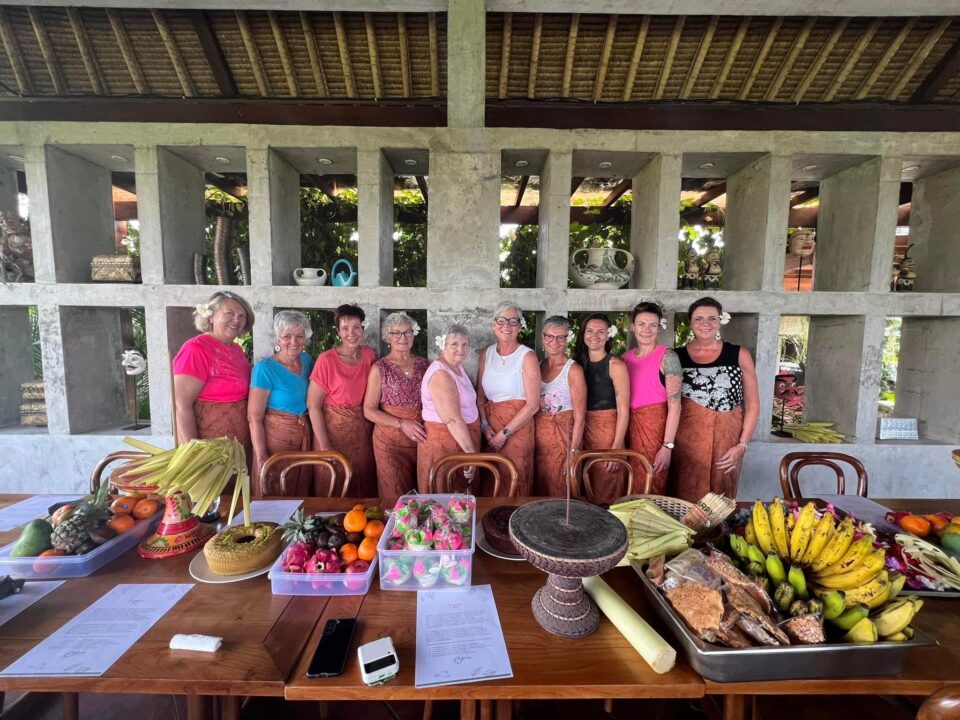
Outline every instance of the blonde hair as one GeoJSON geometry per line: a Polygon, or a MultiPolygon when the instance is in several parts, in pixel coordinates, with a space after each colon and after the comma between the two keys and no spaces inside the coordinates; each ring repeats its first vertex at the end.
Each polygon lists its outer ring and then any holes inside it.
{"type": "Polygon", "coordinates": [[[195,328],[201,332],[209,332],[212,328],[211,317],[225,300],[232,300],[241,305],[246,313],[246,321],[242,333],[253,329],[255,319],[253,311],[249,303],[238,295],[230,291],[218,291],[213,293],[204,305],[210,312],[209,316],[201,311],[200,306],[196,307],[193,312],[195,328]]]}

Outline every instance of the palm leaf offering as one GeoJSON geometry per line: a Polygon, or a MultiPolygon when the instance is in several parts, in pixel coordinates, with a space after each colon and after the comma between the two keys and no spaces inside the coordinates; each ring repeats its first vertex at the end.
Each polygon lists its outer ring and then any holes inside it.
{"type": "Polygon", "coordinates": [[[662,511],[653,501],[646,499],[636,499],[612,505],[609,510],[622,521],[627,529],[628,537],[628,549],[620,565],[628,565],[631,560],[645,560],[661,555],[675,555],[689,548],[693,541],[696,531],[662,511]]]}
{"type": "Polygon", "coordinates": [[[156,494],[167,496],[180,492],[188,494],[193,504],[194,513],[200,515],[219,497],[234,474],[236,481],[228,518],[234,516],[238,500],[242,500],[245,525],[250,525],[250,481],[244,448],[237,440],[224,437],[204,440],[191,440],[173,449],[165,450],[135,438],[125,437],[124,442],[151,456],[131,461],[119,477],[139,486],[156,486],[156,494]]]}
{"type": "Polygon", "coordinates": [[[916,561],[923,572],[932,577],[940,579],[954,589],[960,590],[960,560],[947,554],[939,547],[925,540],[910,534],[897,534],[895,539],[904,549],[908,553],[910,558],[916,561]]]}

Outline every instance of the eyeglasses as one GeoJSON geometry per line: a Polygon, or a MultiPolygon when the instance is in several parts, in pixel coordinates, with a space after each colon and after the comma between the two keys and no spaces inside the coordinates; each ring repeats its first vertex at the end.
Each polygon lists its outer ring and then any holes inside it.
{"type": "Polygon", "coordinates": [[[722,317],[714,315],[715,316],[701,316],[693,317],[691,320],[692,323],[698,325],[712,324],[719,323],[722,317]]]}
{"type": "Polygon", "coordinates": [[[648,328],[651,329],[659,328],[660,326],[659,322],[651,322],[647,323],[641,322],[635,322],[634,325],[635,329],[643,330],[648,328]]]}
{"type": "Polygon", "coordinates": [[[567,336],[565,335],[552,335],[547,333],[543,333],[542,335],[544,342],[566,342],[567,336]]]}
{"type": "Polygon", "coordinates": [[[512,317],[506,318],[508,317],[499,316],[495,318],[495,323],[500,326],[504,326],[508,325],[511,327],[516,327],[520,326],[522,321],[520,318],[512,317]]]}
{"type": "Polygon", "coordinates": [[[403,331],[387,331],[389,336],[395,339],[406,338],[412,338],[414,334],[412,330],[407,330],[403,331]]]}

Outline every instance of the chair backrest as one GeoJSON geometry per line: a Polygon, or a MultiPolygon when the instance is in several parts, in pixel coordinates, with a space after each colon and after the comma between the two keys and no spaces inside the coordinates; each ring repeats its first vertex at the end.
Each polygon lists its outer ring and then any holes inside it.
{"type": "Polygon", "coordinates": [[[584,496],[589,502],[593,502],[594,495],[589,476],[590,469],[597,463],[614,462],[624,467],[627,479],[626,495],[632,494],[634,477],[632,461],[638,462],[645,471],[645,477],[643,487],[643,494],[649,494],[651,489],[653,473],[651,464],[645,455],[638,451],[627,449],[583,450],[574,454],[570,462],[569,477],[571,496],[584,496]]]}
{"type": "Polygon", "coordinates": [[[306,466],[323,466],[329,470],[330,482],[326,497],[334,497],[337,475],[335,462],[342,466],[344,477],[340,497],[346,497],[352,480],[352,467],[347,457],[338,451],[283,451],[274,454],[265,461],[261,470],[261,491],[264,496],[288,496],[295,490],[287,484],[287,474],[294,468],[306,466]],[[273,482],[272,473],[279,464],[285,464],[279,475],[279,483],[273,482]]]}
{"type": "Polygon", "coordinates": [[[454,453],[442,457],[435,461],[429,472],[428,483],[429,492],[443,493],[451,490],[446,486],[451,475],[458,470],[467,467],[474,467],[487,469],[493,476],[494,480],[492,496],[498,496],[501,483],[501,470],[506,472],[509,481],[507,497],[517,497],[519,473],[516,466],[508,457],[495,453],[454,453]]]}
{"type": "Polygon", "coordinates": [[[787,453],[780,462],[779,473],[782,492],[785,499],[790,499],[803,497],[799,483],[799,473],[802,468],[809,466],[823,466],[834,471],[837,479],[837,495],[845,494],[845,486],[844,469],[837,463],[845,463],[852,467],[857,476],[857,495],[867,497],[868,483],[866,470],[861,461],[852,456],[841,453],[831,452],[810,451],[787,453]]]}
{"type": "Polygon", "coordinates": [[[149,453],[138,451],[116,451],[108,454],[97,463],[92,472],[90,478],[90,493],[93,494],[99,490],[102,480],[102,475],[105,469],[111,464],[119,460],[131,460],[149,457],[149,453]]]}

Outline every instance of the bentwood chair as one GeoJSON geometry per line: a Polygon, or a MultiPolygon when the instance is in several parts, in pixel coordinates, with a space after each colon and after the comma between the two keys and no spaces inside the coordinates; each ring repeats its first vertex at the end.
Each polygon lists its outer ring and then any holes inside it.
{"type": "Polygon", "coordinates": [[[574,454],[570,462],[569,481],[572,496],[582,496],[589,502],[594,502],[594,493],[589,477],[589,470],[598,463],[614,462],[624,467],[627,479],[625,496],[633,493],[634,477],[632,461],[636,461],[643,469],[645,474],[643,486],[643,494],[650,494],[653,474],[652,465],[644,454],[635,450],[623,449],[581,451],[574,454]]]}
{"type": "Polygon", "coordinates": [[[835,472],[837,480],[837,494],[841,495],[845,494],[845,476],[844,469],[837,463],[845,463],[851,467],[857,476],[857,489],[856,494],[862,497],[867,497],[868,483],[867,475],[864,465],[859,459],[843,453],[810,451],[812,452],[795,452],[786,454],[780,462],[779,473],[781,487],[784,499],[793,499],[803,497],[799,483],[799,471],[805,467],[812,466],[823,466],[835,472]]]}
{"type": "Polygon", "coordinates": [[[91,474],[89,483],[90,493],[93,494],[97,492],[101,486],[103,471],[110,465],[119,460],[136,460],[145,458],[150,456],[149,453],[138,451],[116,451],[108,454],[99,461],[94,468],[91,474]]]}
{"type": "Polygon", "coordinates": [[[493,487],[492,496],[498,496],[501,483],[501,470],[507,475],[508,487],[507,497],[517,497],[519,474],[515,464],[508,458],[496,453],[454,453],[439,458],[430,469],[428,480],[428,488],[430,492],[444,493],[452,491],[450,483],[451,476],[459,470],[468,467],[484,468],[493,475],[493,487]]]}
{"type": "Polygon", "coordinates": [[[335,463],[339,463],[343,470],[343,481],[339,497],[346,497],[352,480],[352,467],[347,457],[338,451],[283,451],[274,454],[264,462],[261,472],[261,491],[264,496],[289,496],[298,494],[298,489],[289,486],[287,475],[294,468],[308,466],[321,466],[328,469],[330,480],[326,497],[334,497],[337,483],[337,469],[335,463]],[[279,468],[278,482],[274,482],[274,476],[279,468]]]}

